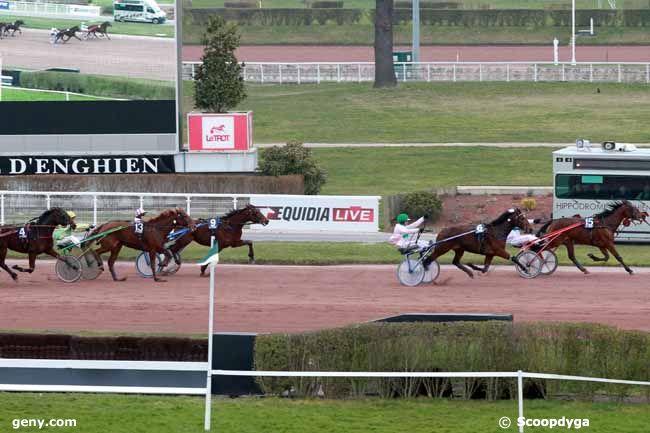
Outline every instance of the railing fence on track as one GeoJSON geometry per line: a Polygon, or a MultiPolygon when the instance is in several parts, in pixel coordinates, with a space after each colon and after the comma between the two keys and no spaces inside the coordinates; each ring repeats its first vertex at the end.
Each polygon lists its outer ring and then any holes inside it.
{"type": "MultiPolygon", "coordinates": [[[[527,61],[529,62],[439,62],[395,63],[396,78],[403,82],[460,82],[464,81],[531,82],[604,82],[627,83],[650,83],[650,63],[640,63],[582,62],[574,64],[567,62],[560,63],[527,61]]],[[[302,63],[268,63],[246,62],[243,71],[244,81],[256,83],[293,83],[300,84],[330,82],[369,82],[374,80],[374,62],[350,62],[332,63],[324,62],[302,63]]],[[[183,79],[190,80],[195,76],[196,68],[201,62],[183,62],[183,79]]]]}

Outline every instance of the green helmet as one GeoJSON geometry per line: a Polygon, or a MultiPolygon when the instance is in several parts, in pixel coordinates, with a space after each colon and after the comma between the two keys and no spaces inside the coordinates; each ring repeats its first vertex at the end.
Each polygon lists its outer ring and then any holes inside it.
{"type": "Polygon", "coordinates": [[[403,224],[408,221],[409,218],[407,214],[406,213],[402,213],[398,215],[396,220],[398,224],[403,224]]]}

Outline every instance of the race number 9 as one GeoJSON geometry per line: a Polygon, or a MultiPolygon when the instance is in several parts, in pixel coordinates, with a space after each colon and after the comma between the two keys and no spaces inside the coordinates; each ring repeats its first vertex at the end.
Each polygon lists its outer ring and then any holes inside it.
{"type": "Polygon", "coordinates": [[[209,220],[209,229],[211,229],[212,230],[217,228],[217,220],[213,218],[209,220]]]}
{"type": "Polygon", "coordinates": [[[586,228],[590,229],[594,227],[594,221],[593,217],[589,217],[585,218],[585,228],[586,228]]]}

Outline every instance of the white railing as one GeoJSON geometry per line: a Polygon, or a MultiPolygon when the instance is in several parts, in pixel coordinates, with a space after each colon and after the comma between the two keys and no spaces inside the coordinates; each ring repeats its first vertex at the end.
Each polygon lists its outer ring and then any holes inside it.
{"type": "MultiPolygon", "coordinates": [[[[650,63],[613,63],[601,62],[581,63],[525,62],[421,62],[419,63],[395,63],[396,78],[402,82],[436,82],[489,81],[508,82],[513,81],[536,82],[604,82],[627,83],[650,83],[650,63]]],[[[245,81],[257,83],[282,83],[361,82],[374,82],[374,62],[322,63],[245,63],[243,74],[245,81]]],[[[201,62],[183,62],[183,78],[190,81],[195,75],[197,66],[201,62]]]]}
{"type": "Polygon", "coordinates": [[[9,8],[0,11],[6,13],[16,15],[66,17],[74,16],[79,17],[99,17],[102,9],[98,6],[51,3],[33,2],[8,1],[9,8]]]}
{"type": "Polygon", "coordinates": [[[34,217],[40,215],[43,211],[52,207],[61,207],[74,210],[77,215],[77,221],[85,223],[90,222],[94,224],[111,219],[132,219],[134,210],[141,207],[146,210],[153,211],[174,207],[180,207],[196,218],[209,218],[226,213],[231,210],[248,204],[253,194],[204,194],[158,193],[85,192],[50,192],[28,191],[0,191],[0,225],[11,224],[21,224],[34,217]]]}
{"type": "MultiPolygon", "coordinates": [[[[320,371],[262,371],[216,370],[208,368],[208,363],[196,362],[121,361],[52,360],[30,359],[0,359],[0,368],[82,369],[105,370],[148,370],[177,372],[182,371],[205,372],[208,377],[215,376],[283,377],[321,377],[344,378],[506,378],[517,379],[517,391],[518,419],[524,418],[523,379],[565,380],[640,386],[650,386],[650,382],[541,373],[515,372],[342,372],[320,371]]],[[[205,387],[162,387],[67,385],[15,384],[0,384],[0,391],[49,392],[129,393],[146,394],[170,394],[207,395],[211,393],[211,382],[207,381],[205,387]]],[[[206,417],[210,417],[210,409],[206,407],[206,417]]],[[[206,405],[211,405],[211,400],[206,398],[206,405]]],[[[524,427],[519,425],[519,432],[524,432],[524,427]]],[[[206,429],[210,428],[210,423],[206,420],[206,429]]]]}
{"type": "Polygon", "coordinates": [[[66,91],[60,91],[43,89],[39,89],[18,87],[11,86],[11,84],[7,85],[3,80],[3,86],[20,91],[48,93],[59,94],[64,95],[66,101],[70,101],[70,96],[76,96],[96,99],[109,100],[118,100],[122,101],[123,99],[108,97],[98,96],[78,93],[66,91]]]}

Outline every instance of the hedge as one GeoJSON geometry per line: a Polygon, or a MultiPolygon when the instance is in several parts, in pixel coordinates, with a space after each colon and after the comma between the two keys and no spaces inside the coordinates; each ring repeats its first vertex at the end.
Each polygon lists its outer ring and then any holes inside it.
{"type": "MultiPolygon", "coordinates": [[[[321,371],[518,371],[561,374],[650,381],[650,333],[621,330],[603,325],[589,324],[510,323],[498,322],[459,322],[455,323],[377,323],[292,335],[262,335],[257,337],[255,349],[255,369],[260,370],[321,371]]],[[[510,379],[407,379],[259,378],[258,383],[267,394],[278,394],[293,387],[298,395],[313,396],[321,386],[326,398],[346,398],[377,394],[385,397],[427,395],[433,398],[448,395],[467,399],[479,397],[487,399],[516,398],[516,383],[510,379]]],[[[582,382],[527,380],[525,389],[528,395],[543,397],[561,392],[592,398],[598,392],[621,396],[642,392],[650,399],[650,390],[626,386],[582,382]]]]}
{"type": "MultiPolygon", "coordinates": [[[[335,23],[339,25],[374,22],[374,10],[370,9],[236,9],[216,8],[196,9],[191,7],[188,11],[194,24],[201,25],[207,23],[208,16],[212,14],[220,15],[228,21],[234,21],[242,25],[287,26],[306,26],[317,24],[335,23]]],[[[571,25],[571,10],[528,10],[524,9],[508,10],[480,10],[422,9],[420,16],[422,25],[481,27],[551,27],[571,25]]],[[[592,17],[597,26],[616,27],[650,27],[650,9],[642,10],[576,10],[576,24],[580,27],[588,27],[592,17]]],[[[412,13],[410,9],[394,9],[394,23],[398,24],[410,22],[412,13]]]]}
{"type": "Polygon", "coordinates": [[[65,91],[90,95],[129,99],[133,100],[142,99],[167,100],[175,99],[175,90],[172,85],[148,80],[131,79],[124,77],[112,77],[64,72],[37,71],[39,72],[22,72],[20,76],[20,83],[22,87],[39,89],[65,91]]]}

